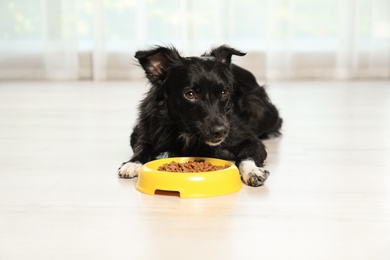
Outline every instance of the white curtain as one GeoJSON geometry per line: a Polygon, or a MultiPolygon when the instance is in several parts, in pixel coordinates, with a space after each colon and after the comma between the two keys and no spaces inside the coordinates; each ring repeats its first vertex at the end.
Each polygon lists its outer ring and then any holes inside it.
{"type": "Polygon", "coordinates": [[[225,0],[163,0],[0,0],[0,80],[22,79],[77,80],[135,79],[141,77],[142,73],[132,56],[137,49],[144,49],[157,44],[162,45],[173,44],[185,55],[198,55],[219,44],[227,44],[248,53],[245,57],[234,58],[233,61],[252,71],[258,78],[267,80],[276,79],[390,79],[390,0],[225,0]]]}

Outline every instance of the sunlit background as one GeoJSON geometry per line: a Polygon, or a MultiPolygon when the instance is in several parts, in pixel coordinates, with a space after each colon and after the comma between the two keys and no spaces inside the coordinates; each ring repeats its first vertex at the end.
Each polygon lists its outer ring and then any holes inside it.
{"type": "Polygon", "coordinates": [[[144,0],[0,0],[0,80],[18,79],[25,80],[38,79],[61,80],[96,80],[139,79],[142,75],[133,57],[135,51],[153,46],[171,44],[177,47],[183,55],[199,55],[216,45],[227,44],[248,53],[246,57],[234,58],[233,61],[251,70],[259,79],[270,80],[303,79],[390,79],[390,0],[237,0],[144,0]]]}

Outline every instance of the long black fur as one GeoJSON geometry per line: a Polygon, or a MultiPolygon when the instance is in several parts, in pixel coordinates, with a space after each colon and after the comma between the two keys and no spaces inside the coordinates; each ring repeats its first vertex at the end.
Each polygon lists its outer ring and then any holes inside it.
{"type": "MultiPolygon", "coordinates": [[[[238,167],[245,160],[253,160],[258,167],[263,166],[267,153],[261,139],[271,136],[279,135],[282,121],[277,110],[268,97],[264,88],[258,84],[252,73],[238,66],[231,63],[231,55],[244,56],[244,53],[227,46],[223,45],[199,57],[182,57],[174,47],[157,46],[151,49],[137,52],[135,56],[138,60],[151,84],[150,90],[140,104],[138,120],[131,135],[131,144],[134,154],[128,162],[138,162],[143,164],[154,159],[163,152],[168,152],[172,155],[179,156],[221,157],[221,154],[232,154],[238,167]]],[[[247,184],[253,186],[261,186],[264,180],[248,180],[247,184]]]]}

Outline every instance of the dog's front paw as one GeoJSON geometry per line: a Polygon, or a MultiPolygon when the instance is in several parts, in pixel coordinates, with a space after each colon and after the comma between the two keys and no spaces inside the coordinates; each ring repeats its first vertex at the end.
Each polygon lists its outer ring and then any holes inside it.
{"type": "Polygon", "coordinates": [[[118,176],[121,178],[133,178],[137,176],[138,176],[139,173],[142,165],[141,163],[133,162],[124,162],[120,168],[119,166],[118,172],[118,176]]]}
{"type": "Polygon", "coordinates": [[[268,177],[269,175],[269,171],[268,171],[262,167],[257,167],[253,160],[245,160],[240,163],[239,168],[239,169],[241,176],[242,181],[247,185],[255,187],[263,185],[265,181],[268,177]]]}

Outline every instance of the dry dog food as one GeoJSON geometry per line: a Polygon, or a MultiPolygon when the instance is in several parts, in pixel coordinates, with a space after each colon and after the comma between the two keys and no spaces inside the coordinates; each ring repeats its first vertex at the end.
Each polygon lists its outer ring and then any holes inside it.
{"type": "Polygon", "coordinates": [[[229,167],[231,165],[227,164],[222,166],[216,165],[211,164],[210,162],[206,162],[203,160],[197,160],[195,161],[189,161],[182,163],[175,162],[173,161],[169,163],[164,164],[158,167],[159,172],[160,171],[173,172],[204,172],[215,171],[225,169],[229,167]]]}

